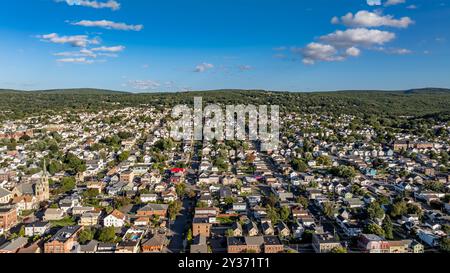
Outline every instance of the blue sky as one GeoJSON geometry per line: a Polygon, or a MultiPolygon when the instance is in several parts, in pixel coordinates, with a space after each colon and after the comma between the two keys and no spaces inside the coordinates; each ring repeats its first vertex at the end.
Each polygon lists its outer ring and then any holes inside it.
{"type": "Polygon", "coordinates": [[[191,0],[19,0],[7,2],[0,10],[0,88],[32,90],[38,89],[87,87],[142,92],[221,89],[230,88],[302,91],[357,89],[385,89],[392,90],[425,87],[450,87],[450,3],[445,0],[191,0]]]}

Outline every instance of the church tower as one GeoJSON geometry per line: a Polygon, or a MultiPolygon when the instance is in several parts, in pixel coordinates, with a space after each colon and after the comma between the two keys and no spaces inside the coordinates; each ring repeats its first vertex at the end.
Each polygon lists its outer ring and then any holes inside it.
{"type": "Polygon", "coordinates": [[[49,180],[47,172],[46,160],[44,158],[44,161],[43,166],[44,164],[43,170],[43,174],[40,181],[42,192],[39,193],[40,195],[38,199],[40,199],[40,201],[45,201],[49,200],[50,196],[49,189],[49,180]]]}

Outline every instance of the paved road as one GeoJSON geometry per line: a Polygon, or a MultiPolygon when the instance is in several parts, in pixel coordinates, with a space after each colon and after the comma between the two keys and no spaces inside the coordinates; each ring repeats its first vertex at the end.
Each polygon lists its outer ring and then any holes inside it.
{"type": "Polygon", "coordinates": [[[174,222],[171,222],[170,228],[172,236],[171,240],[168,247],[168,250],[173,253],[179,253],[184,251],[183,243],[186,237],[185,231],[188,226],[188,221],[190,221],[190,216],[189,209],[193,207],[193,206],[190,200],[186,198],[183,201],[183,207],[179,214],[174,222]]]}

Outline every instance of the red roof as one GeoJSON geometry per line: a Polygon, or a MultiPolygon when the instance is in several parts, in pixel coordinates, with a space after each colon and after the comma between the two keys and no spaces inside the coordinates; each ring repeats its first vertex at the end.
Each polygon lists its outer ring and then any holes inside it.
{"type": "Polygon", "coordinates": [[[176,173],[185,172],[185,169],[183,168],[175,168],[171,169],[172,174],[173,173],[176,173]]]}

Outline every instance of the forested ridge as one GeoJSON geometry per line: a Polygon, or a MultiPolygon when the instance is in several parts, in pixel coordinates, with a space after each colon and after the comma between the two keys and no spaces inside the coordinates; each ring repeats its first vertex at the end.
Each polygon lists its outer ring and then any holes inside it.
{"type": "Polygon", "coordinates": [[[421,117],[448,120],[450,116],[450,89],[427,88],[399,91],[351,91],[317,92],[306,93],[300,92],[279,92],[259,90],[224,90],[196,91],[172,93],[132,93],[95,89],[67,89],[34,91],[0,90],[0,120],[15,119],[37,114],[48,113],[56,113],[62,111],[95,111],[113,109],[129,106],[137,107],[151,105],[159,107],[168,107],[178,104],[193,104],[193,98],[197,96],[203,97],[204,104],[212,103],[229,104],[280,105],[281,109],[287,111],[299,111],[309,113],[341,113],[359,115],[404,116],[421,117]]]}

